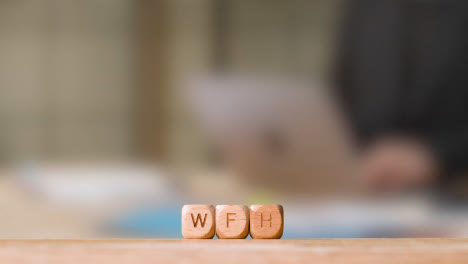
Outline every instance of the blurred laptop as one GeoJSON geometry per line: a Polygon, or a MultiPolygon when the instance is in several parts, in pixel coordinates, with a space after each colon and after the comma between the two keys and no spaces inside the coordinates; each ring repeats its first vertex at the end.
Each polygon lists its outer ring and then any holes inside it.
{"type": "Polygon", "coordinates": [[[189,105],[209,142],[220,164],[231,171],[250,186],[258,186],[290,195],[318,195],[339,192],[351,192],[357,188],[354,180],[349,143],[343,123],[340,119],[324,86],[315,81],[268,76],[232,76],[216,76],[198,79],[191,82],[184,94],[188,97],[189,105]]]}

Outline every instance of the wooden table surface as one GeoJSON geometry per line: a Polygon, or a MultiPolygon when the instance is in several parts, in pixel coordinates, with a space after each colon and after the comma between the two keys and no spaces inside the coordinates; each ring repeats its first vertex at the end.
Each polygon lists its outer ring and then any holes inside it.
{"type": "Polygon", "coordinates": [[[461,263],[468,264],[468,239],[324,239],[292,240],[288,239],[270,240],[213,240],[0,240],[0,263],[48,263],[52,264],[83,263],[203,263],[309,263],[370,263],[374,264],[397,263],[448,263],[452,264],[461,263]]]}

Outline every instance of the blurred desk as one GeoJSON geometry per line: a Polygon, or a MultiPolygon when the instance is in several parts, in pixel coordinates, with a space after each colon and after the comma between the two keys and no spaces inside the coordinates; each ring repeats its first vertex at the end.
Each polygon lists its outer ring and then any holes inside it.
{"type": "Polygon", "coordinates": [[[419,263],[448,263],[452,264],[468,262],[468,239],[317,239],[291,240],[287,239],[275,240],[254,240],[245,240],[0,240],[0,263],[99,263],[206,263],[301,263],[406,263],[410,264],[419,263]]]}
{"type": "Polygon", "coordinates": [[[12,175],[12,173],[0,172],[0,201],[2,201],[2,206],[0,212],[0,238],[4,239],[9,238],[77,238],[92,238],[96,236],[93,224],[97,217],[65,206],[54,205],[43,201],[41,196],[24,189],[12,175]]]}

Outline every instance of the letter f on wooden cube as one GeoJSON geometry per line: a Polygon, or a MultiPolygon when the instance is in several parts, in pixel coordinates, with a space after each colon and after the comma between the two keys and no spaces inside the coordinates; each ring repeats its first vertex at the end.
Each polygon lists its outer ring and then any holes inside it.
{"type": "Polygon", "coordinates": [[[247,206],[241,205],[216,205],[216,234],[218,238],[225,239],[241,239],[246,238],[249,233],[249,211],[247,206]]]}
{"type": "Polygon", "coordinates": [[[213,205],[184,205],[182,209],[182,234],[184,238],[203,239],[210,239],[214,237],[215,231],[215,209],[213,205]]]}

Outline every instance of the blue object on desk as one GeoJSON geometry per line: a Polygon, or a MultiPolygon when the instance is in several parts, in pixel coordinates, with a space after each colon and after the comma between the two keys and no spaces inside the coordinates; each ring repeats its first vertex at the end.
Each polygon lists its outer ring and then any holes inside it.
{"type": "Polygon", "coordinates": [[[169,207],[148,207],[135,210],[127,213],[111,221],[110,228],[105,228],[112,233],[111,235],[140,238],[182,238],[181,231],[181,206],[173,206],[169,207]]]}

